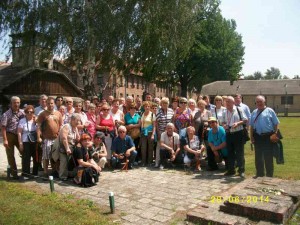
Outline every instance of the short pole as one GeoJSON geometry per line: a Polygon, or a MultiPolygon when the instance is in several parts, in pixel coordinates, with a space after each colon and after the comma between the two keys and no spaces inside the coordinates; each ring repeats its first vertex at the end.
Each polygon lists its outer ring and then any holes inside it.
{"type": "Polygon", "coordinates": [[[111,212],[113,215],[115,212],[115,206],[114,197],[114,193],[113,192],[109,192],[109,200],[111,212]]]}
{"type": "Polygon", "coordinates": [[[7,165],[7,179],[10,179],[11,170],[10,165],[7,165]]]}
{"type": "Polygon", "coordinates": [[[51,193],[54,192],[54,185],[53,176],[49,176],[50,187],[51,193]]]}

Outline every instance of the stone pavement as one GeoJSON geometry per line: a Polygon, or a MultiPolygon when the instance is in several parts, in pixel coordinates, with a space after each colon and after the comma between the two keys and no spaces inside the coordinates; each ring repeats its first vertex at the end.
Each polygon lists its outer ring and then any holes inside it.
{"type": "MultiPolygon", "coordinates": [[[[73,185],[72,182],[65,182],[55,181],[55,191],[64,194],[73,194],[79,197],[89,199],[102,206],[109,206],[108,193],[112,191],[115,196],[115,204],[116,210],[120,216],[120,224],[137,224],[141,225],[152,224],[184,224],[183,220],[187,211],[197,207],[198,204],[208,200],[217,193],[223,191],[227,190],[242,180],[238,177],[228,178],[223,177],[222,173],[216,173],[204,171],[197,174],[189,174],[183,171],[173,170],[165,170],[161,171],[148,168],[140,168],[124,172],[118,171],[114,172],[108,171],[103,171],[100,177],[100,181],[96,186],[89,188],[83,188],[73,185]],[[176,221],[177,215],[181,213],[185,215],[181,220],[176,221]]],[[[6,173],[7,161],[4,147],[0,139],[0,174],[6,173]]],[[[27,181],[26,184],[37,185],[42,189],[46,191],[50,191],[48,182],[44,182],[40,179],[27,181]]],[[[15,149],[19,170],[20,168],[20,159],[15,149]]]]}

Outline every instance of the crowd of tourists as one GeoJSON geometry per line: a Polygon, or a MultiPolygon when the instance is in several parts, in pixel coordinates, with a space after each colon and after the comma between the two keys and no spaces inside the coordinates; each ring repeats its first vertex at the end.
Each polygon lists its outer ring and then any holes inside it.
{"type": "Polygon", "coordinates": [[[245,179],[245,167],[244,146],[248,139],[247,133],[249,130],[250,142],[255,148],[255,155],[256,177],[273,176],[273,143],[270,137],[278,132],[279,121],[274,111],[266,105],[266,99],[259,94],[255,99],[257,108],[251,113],[249,107],[242,102],[242,95],[228,96],[216,96],[211,103],[209,95],[199,96],[197,100],[180,97],[166,98],[155,98],[150,94],[146,94],[143,100],[139,97],[131,97],[116,99],[112,96],[100,100],[95,95],[91,100],[75,101],[69,97],[64,98],[60,96],[55,98],[41,95],[39,101],[39,106],[25,105],[21,109],[21,99],[16,96],[11,97],[10,108],[1,116],[1,123],[3,139],[12,178],[19,179],[14,152],[16,146],[22,159],[22,172],[21,177],[25,179],[34,178],[42,169],[45,180],[50,175],[65,181],[72,178],[75,183],[86,186],[96,183],[103,168],[109,170],[140,167],[151,167],[159,169],[166,169],[178,166],[184,166],[196,172],[203,170],[214,171],[225,166],[224,176],[230,176],[237,175],[245,179]]]}

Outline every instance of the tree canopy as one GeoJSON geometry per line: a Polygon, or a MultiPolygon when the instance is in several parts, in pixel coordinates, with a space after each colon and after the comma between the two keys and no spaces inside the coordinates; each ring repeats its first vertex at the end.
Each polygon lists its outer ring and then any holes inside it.
{"type": "MultiPolygon", "coordinates": [[[[43,45],[51,50],[53,55],[63,58],[67,66],[76,70],[78,74],[83,79],[86,96],[96,95],[93,82],[96,71],[105,69],[121,71],[126,74],[133,70],[142,71],[146,79],[150,81],[157,80],[180,82],[185,96],[187,86],[200,89],[203,83],[219,79],[235,79],[242,66],[244,50],[241,37],[235,30],[237,26],[233,20],[227,20],[223,18],[218,8],[219,0],[192,0],[188,1],[172,0],[45,0],[31,0],[17,1],[3,0],[0,4],[0,38],[9,33],[14,34],[36,32],[44,34],[43,45]]],[[[30,44],[30,39],[23,39],[30,44]]]]}

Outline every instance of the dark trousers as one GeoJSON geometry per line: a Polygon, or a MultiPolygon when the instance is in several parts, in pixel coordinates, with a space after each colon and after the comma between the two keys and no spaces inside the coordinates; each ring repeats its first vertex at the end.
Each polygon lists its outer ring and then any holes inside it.
{"type": "Polygon", "coordinates": [[[31,157],[33,160],[33,169],[32,174],[34,175],[38,175],[38,163],[36,155],[36,143],[24,142],[23,143],[23,148],[24,148],[22,156],[22,172],[24,176],[29,176],[30,174],[30,169],[31,157]]]}
{"type": "Polygon", "coordinates": [[[244,173],[245,171],[245,165],[244,150],[243,131],[243,130],[232,133],[226,133],[226,141],[228,153],[228,171],[231,172],[235,171],[235,161],[238,168],[238,173],[244,173]]]}
{"type": "Polygon", "coordinates": [[[11,169],[11,173],[13,176],[17,176],[17,167],[14,152],[14,147],[16,146],[19,151],[19,147],[17,134],[9,133],[8,132],[6,133],[8,144],[8,148],[6,148],[6,151],[8,163],[11,169]]]}
{"type": "MultiPolygon", "coordinates": [[[[111,160],[111,165],[113,169],[117,168],[125,159],[122,159],[122,160],[115,157],[112,157],[111,160]]],[[[134,162],[137,155],[137,151],[131,151],[131,153],[129,157],[129,168],[132,167],[132,163],[134,162]]]]}
{"type": "Polygon", "coordinates": [[[273,144],[270,140],[270,135],[265,135],[263,136],[256,133],[254,133],[254,137],[255,143],[254,142],[255,150],[255,156],[256,176],[263,177],[265,174],[264,170],[266,169],[266,176],[269,177],[273,177],[274,168],[273,161],[273,144]]]}
{"type": "MultiPolygon", "coordinates": [[[[171,158],[171,154],[170,151],[164,149],[160,149],[160,160],[161,164],[165,167],[167,166],[167,159],[170,159],[171,158]]],[[[183,162],[184,155],[182,151],[180,151],[176,156],[175,160],[172,162],[179,165],[184,163],[183,162]]]]}
{"type": "Polygon", "coordinates": [[[215,161],[215,156],[213,152],[209,146],[208,145],[206,149],[207,151],[208,163],[208,167],[211,169],[216,170],[214,169],[218,169],[217,163],[215,161]]]}

